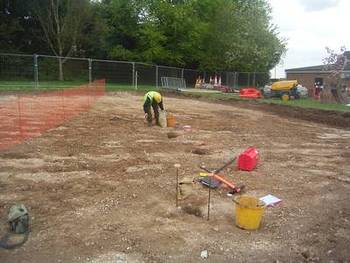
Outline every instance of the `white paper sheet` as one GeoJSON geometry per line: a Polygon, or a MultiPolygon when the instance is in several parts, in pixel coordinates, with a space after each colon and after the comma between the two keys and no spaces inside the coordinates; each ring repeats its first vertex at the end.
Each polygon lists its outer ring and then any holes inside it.
{"type": "Polygon", "coordinates": [[[265,203],[266,206],[271,207],[269,206],[274,206],[282,202],[283,201],[275,196],[269,194],[265,196],[260,198],[261,201],[265,203]]]}

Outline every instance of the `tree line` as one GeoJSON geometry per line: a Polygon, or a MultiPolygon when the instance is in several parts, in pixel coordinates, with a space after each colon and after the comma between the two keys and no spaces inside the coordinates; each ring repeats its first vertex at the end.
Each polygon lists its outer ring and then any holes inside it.
{"type": "Polygon", "coordinates": [[[87,57],[144,62],[172,66],[191,68],[210,71],[220,70],[233,71],[266,72],[277,64],[286,50],[286,43],[279,35],[277,29],[271,22],[271,10],[267,0],[94,0],[1,0],[0,21],[0,52],[5,52],[49,54],[64,57],[68,56],[87,57]]]}

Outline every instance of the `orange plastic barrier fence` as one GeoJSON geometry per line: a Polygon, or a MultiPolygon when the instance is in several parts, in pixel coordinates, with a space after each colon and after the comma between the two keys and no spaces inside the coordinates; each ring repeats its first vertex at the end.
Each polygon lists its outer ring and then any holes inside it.
{"type": "Polygon", "coordinates": [[[83,112],[87,111],[93,106],[97,99],[105,94],[105,80],[96,80],[93,83],[72,88],[63,89],[59,91],[45,92],[33,95],[24,95],[10,96],[2,102],[0,97],[0,150],[6,150],[28,139],[39,136],[46,131],[56,127],[66,121],[83,112]]]}

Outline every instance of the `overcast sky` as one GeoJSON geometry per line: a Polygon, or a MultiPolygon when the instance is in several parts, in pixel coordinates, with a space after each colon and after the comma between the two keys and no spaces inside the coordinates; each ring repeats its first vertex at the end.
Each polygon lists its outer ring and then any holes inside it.
{"type": "MultiPolygon", "coordinates": [[[[288,51],[283,60],[282,65],[277,66],[276,71],[277,77],[285,77],[284,69],[299,67],[318,65],[323,64],[322,60],[327,54],[325,48],[327,46],[337,51],[343,46],[350,50],[350,0],[268,0],[272,8],[273,23],[278,26],[281,37],[286,38],[288,51]]],[[[275,70],[272,70],[272,77],[275,77],[275,70]]]]}

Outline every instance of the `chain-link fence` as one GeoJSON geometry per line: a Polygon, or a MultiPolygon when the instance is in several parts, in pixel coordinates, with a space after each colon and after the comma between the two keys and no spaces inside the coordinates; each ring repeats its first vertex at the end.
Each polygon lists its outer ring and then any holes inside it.
{"type": "Polygon", "coordinates": [[[185,80],[187,88],[194,88],[197,80],[200,78],[203,83],[228,86],[231,90],[249,86],[261,87],[269,82],[269,72],[225,72],[219,71],[211,72],[207,72],[196,70],[134,62],[92,59],[88,58],[58,57],[54,56],[40,55],[6,54],[0,53],[0,90],[18,89],[71,87],[94,81],[98,79],[105,79],[108,87],[160,87],[162,77],[181,78],[185,80]]]}
{"type": "Polygon", "coordinates": [[[1,84],[8,84],[6,83],[16,84],[13,82],[21,82],[28,83],[33,86],[34,82],[34,57],[30,55],[26,55],[4,54],[0,54],[0,76],[1,84]]]}

